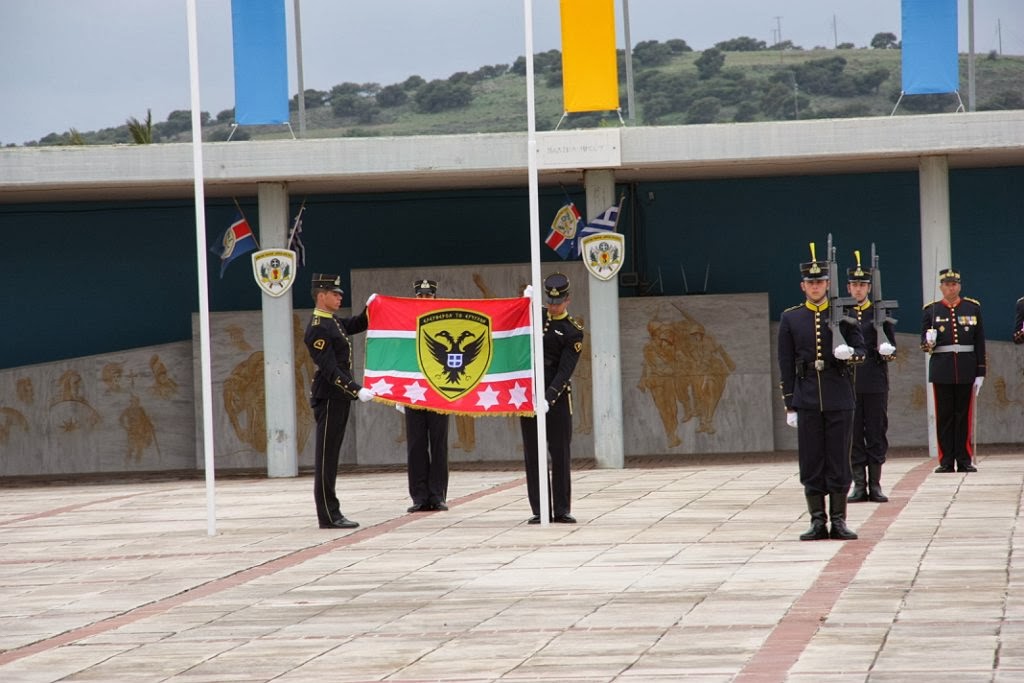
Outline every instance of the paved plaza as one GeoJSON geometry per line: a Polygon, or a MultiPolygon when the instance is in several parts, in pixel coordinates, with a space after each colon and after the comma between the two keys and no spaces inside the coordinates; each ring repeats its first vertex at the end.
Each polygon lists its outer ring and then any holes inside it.
{"type": "Polygon", "coordinates": [[[974,474],[933,474],[934,461],[907,455],[890,459],[882,478],[890,503],[849,505],[849,521],[861,540],[799,542],[808,521],[794,457],[707,458],[574,471],[574,525],[529,526],[523,473],[518,468],[452,471],[448,512],[408,514],[405,471],[344,472],[338,486],[343,512],[363,525],[354,531],[318,530],[311,497],[312,479],[224,478],[216,482],[216,535],[207,534],[207,490],[203,479],[138,479],[113,482],[20,484],[0,489],[0,682],[9,683],[64,681],[292,682],[443,681],[645,682],[956,683],[1024,681],[1024,575],[1019,565],[1024,454],[1015,448],[987,448],[974,474]]]}

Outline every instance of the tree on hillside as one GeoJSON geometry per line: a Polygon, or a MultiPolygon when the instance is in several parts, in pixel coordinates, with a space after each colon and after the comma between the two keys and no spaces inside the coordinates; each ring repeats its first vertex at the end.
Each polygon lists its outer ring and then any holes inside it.
{"type": "Polygon", "coordinates": [[[711,78],[720,72],[725,63],[725,56],[723,52],[715,48],[710,48],[704,51],[701,55],[694,63],[698,71],[698,75],[700,79],[705,80],[711,78]]]}
{"type": "Polygon", "coordinates": [[[875,34],[870,43],[870,46],[875,49],[894,49],[898,47],[897,39],[896,35],[890,32],[881,32],[875,34]]]}
{"type": "Polygon", "coordinates": [[[406,91],[417,89],[426,83],[425,79],[418,75],[412,75],[405,80],[401,85],[402,89],[406,91]]]}
{"type": "Polygon", "coordinates": [[[413,98],[418,110],[425,113],[433,113],[465,107],[472,101],[472,92],[470,86],[463,84],[455,84],[441,80],[432,80],[418,90],[413,98]]]}
{"type": "Polygon", "coordinates": [[[408,94],[401,85],[392,84],[384,87],[376,96],[376,100],[378,105],[385,108],[389,108],[403,105],[407,102],[409,98],[408,94]]]}
{"type": "Polygon", "coordinates": [[[758,51],[765,50],[767,46],[765,41],[759,40],[746,36],[742,36],[717,43],[713,46],[722,51],[758,51]]]}
{"type": "Polygon", "coordinates": [[[716,121],[721,108],[721,103],[716,97],[704,97],[694,102],[687,111],[686,123],[692,124],[713,123],[716,121]]]}
{"type": "Polygon", "coordinates": [[[855,49],[855,45],[850,42],[839,43],[835,48],[841,50],[846,50],[855,49]]]}
{"type": "Polygon", "coordinates": [[[673,54],[680,54],[694,51],[684,40],[680,39],[671,39],[666,41],[665,40],[665,45],[669,47],[673,54]]]}
{"type": "Polygon", "coordinates": [[[126,122],[130,133],[135,144],[151,144],[154,142],[151,110],[147,108],[147,113],[144,123],[133,117],[129,117],[126,122]]]}
{"type": "Polygon", "coordinates": [[[649,67],[660,66],[668,63],[671,59],[673,52],[671,47],[656,40],[649,40],[637,43],[633,49],[633,57],[644,67],[649,67]]]}

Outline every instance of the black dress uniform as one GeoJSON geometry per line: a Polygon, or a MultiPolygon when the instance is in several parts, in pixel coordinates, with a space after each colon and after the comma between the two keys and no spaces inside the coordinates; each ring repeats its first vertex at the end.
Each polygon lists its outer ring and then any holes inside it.
{"type": "MultiPolygon", "coordinates": [[[[934,392],[939,462],[938,472],[952,472],[954,468],[965,472],[977,471],[972,462],[971,422],[975,393],[975,379],[986,375],[985,337],[980,302],[975,299],[958,296],[954,303],[943,299],[929,303],[923,309],[921,342],[923,350],[930,353],[928,376],[934,392]],[[927,343],[928,329],[937,331],[934,347],[927,343]]],[[[940,280],[944,283],[960,283],[960,273],[952,269],[940,271],[940,280]]]]}
{"type": "MultiPolygon", "coordinates": [[[[449,415],[406,406],[404,410],[406,430],[408,477],[409,494],[414,504],[407,511],[414,512],[437,510],[447,510],[446,500],[449,476],[448,449],[449,415]]],[[[414,292],[417,297],[435,297],[437,289],[437,281],[424,279],[414,282],[414,292]]]]}
{"type": "MultiPolygon", "coordinates": [[[[359,526],[342,515],[335,488],[340,450],[344,437],[352,400],[358,398],[361,387],[352,377],[352,348],[349,336],[367,330],[368,322],[366,310],[352,318],[339,318],[324,310],[315,309],[305,331],[304,342],[316,366],[311,387],[310,402],[317,423],[314,461],[315,465],[314,496],[319,524],[323,528],[359,526]]],[[[312,288],[342,292],[338,275],[316,274],[313,278],[312,288]]]]}
{"type": "MultiPolygon", "coordinates": [[[[880,340],[874,323],[876,311],[870,297],[849,309],[849,314],[858,321],[864,341],[865,353],[864,361],[854,366],[856,403],[852,429],[851,464],[854,487],[848,502],[887,502],[888,498],[883,494],[880,481],[882,466],[885,462],[888,448],[887,433],[888,422],[887,411],[889,388],[888,365],[895,357],[895,353],[883,356],[878,349],[880,343],[886,342],[895,348],[895,329],[887,319],[881,327],[885,338],[880,340]]],[[[858,265],[848,270],[848,282],[871,283],[872,269],[860,266],[858,253],[858,265]]]]}
{"type": "MultiPolygon", "coordinates": [[[[851,431],[855,405],[852,364],[864,356],[864,345],[859,325],[846,321],[840,322],[840,331],[853,352],[850,361],[835,358],[832,332],[829,327],[830,311],[829,298],[817,304],[810,301],[784,310],[780,322],[778,340],[778,357],[783,398],[787,411],[795,410],[797,415],[799,469],[812,524],[800,540],[816,540],[826,538],[855,539],[856,535],[845,526],[847,495],[851,481],[850,455],[851,431]],[[825,503],[828,494],[832,531],[828,530],[825,503]]],[[[828,262],[814,260],[800,265],[804,281],[828,279],[828,262]]]]}
{"type": "MultiPolygon", "coordinates": [[[[552,521],[562,523],[575,523],[571,514],[571,458],[572,416],[571,377],[579,359],[584,337],[583,326],[566,313],[552,318],[548,308],[543,308],[544,397],[549,409],[546,415],[546,433],[551,462],[551,479],[549,507],[552,511],[552,521]]],[[[540,523],[540,512],[537,429],[534,417],[521,417],[520,421],[523,440],[529,502],[533,513],[530,523],[540,523]]],[[[548,304],[560,304],[569,297],[569,280],[564,274],[556,273],[546,278],[544,295],[548,304]]]]}
{"type": "Polygon", "coordinates": [[[1024,297],[1017,300],[1015,308],[1015,318],[1013,338],[1013,342],[1016,344],[1024,344],[1024,297]]]}

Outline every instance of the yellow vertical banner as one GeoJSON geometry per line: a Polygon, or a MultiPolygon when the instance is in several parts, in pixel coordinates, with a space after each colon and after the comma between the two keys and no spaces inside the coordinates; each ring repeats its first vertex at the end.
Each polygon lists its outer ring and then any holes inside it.
{"type": "Polygon", "coordinates": [[[561,24],[564,109],[568,113],[595,111],[619,110],[619,101],[614,12],[614,0],[561,0],[561,24]]]}

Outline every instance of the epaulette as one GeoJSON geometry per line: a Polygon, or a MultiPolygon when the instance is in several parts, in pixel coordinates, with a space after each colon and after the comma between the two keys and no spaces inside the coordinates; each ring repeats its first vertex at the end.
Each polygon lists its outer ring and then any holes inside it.
{"type": "Polygon", "coordinates": [[[797,304],[786,309],[785,308],[783,312],[789,312],[800,308],[803,307],[803,304],[797,304]]]}
{"type": "Polygon", "coordinates": [[[570,315],[567,319],[579,330],[584,332],[584,325],[570,315]]]}
{"type": "Polygon", "coordinates": [[[319,326],[321,318],[320,316],[314,315],[312,317],[311,326],[319,326]]]}
{"type": "Polygon", "coordinates": [[[969,297],[963,297],[965,301],[966,300],[976,304],[980,306],[981,304],[979,300],[969,297]]]}
{"type": "Polygon", "coordinates": [[[941,300],[935,300],[933,301],[928,303],[923,306],[922,305],[922,310],[926,309],[934,305],[935,304],[940,303],[941,300]]]}

